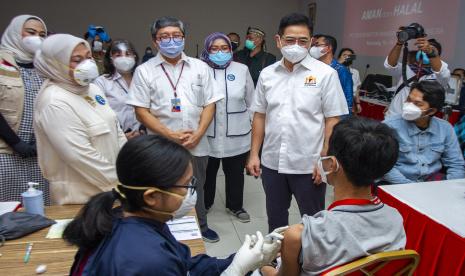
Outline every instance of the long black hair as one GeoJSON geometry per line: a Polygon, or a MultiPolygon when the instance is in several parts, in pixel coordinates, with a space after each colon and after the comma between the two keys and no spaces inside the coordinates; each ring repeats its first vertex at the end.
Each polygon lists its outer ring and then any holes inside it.
{"type": "Polygon", "coordinates": [[[131,42],[127,40],[123,39],[118,39],[111,42],[106,51],[104,58],[104,75],[109,79],[113,77],[116,71],[116,69],[114,65],[113,64],[111,57],[114,52],[120,51],[117,46],[120,44],[124,44],[128,45],[130,51],[134,54],[135,58],[135,64],[130,73],[134,73],[135,69],[137,66],[139,62],[139,56],[136,51],[135,48],[131,42]]]}
{"type": "MultiPolygon", "coordinates": [[[[116,168],[119,181],[124,185],[130,186],[153,187],[164,189],[171,187],[183,176],[191,161],[191,155],[184,147],[172,141],[157,135],[143,135],[129,140],[122,148],[117,157],[116,168]]],[[[122,210],[131,212],[141,210],[145,203],[143,199],[144,190],[132,190],[119,186],[119,190],[124,196],[115,191],[105,192],[95,195],[88,201],[75,218],[65,229],[63,235],[64,240],[85,250],[95,248],[105,236],[111,232],[113,220],[117,214],[113,208],[116,200],[120,201],[122,210]]]]}

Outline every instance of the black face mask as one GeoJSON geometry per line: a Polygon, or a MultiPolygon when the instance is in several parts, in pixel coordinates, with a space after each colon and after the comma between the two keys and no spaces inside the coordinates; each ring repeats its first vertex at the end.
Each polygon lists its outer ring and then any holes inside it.
{"type": "Polygon", "coordinates": [[[238,48],[239,44],[240,43],[236,42],[232,41],[231,43],[232,47],[233,52],[234,51],[238,48]]]}

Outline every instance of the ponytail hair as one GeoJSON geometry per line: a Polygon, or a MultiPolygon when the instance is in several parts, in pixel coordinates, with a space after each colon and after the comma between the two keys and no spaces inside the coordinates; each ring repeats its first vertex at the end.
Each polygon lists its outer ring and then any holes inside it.
{"type": "Polygon", "coordinates": [[[96,247],[105,236],[112,232],[112,221],[114,217],[114,212],[113,208],[116,198],[115,194],[112,190],[111,192],[103,192],[96,195],[91,198],[79,212],[75,218],[68,224],[63,233],[63,239],[69,243],[77,246],[81,249],[87,250],[96,247]]]}

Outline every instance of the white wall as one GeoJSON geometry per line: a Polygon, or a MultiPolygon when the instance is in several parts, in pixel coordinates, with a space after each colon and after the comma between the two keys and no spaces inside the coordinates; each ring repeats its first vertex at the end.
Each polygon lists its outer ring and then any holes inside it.
{"type": "Polygon", "coordinates": [[[203,48],[204,38],[210,33],[215,31],[228,32],[234,31],[244,36],[248,26],[256,26],[262,28],[267,34],[269,51],[275,54],[279,54],[273,42],[273,37],[277,30],[280,18],[289,13],[298,11],[300,4],[300,0],[259,0],[249,1],[245,0],[223,1],[204,0],[200,1],[187,0],[165,1],[136,0],[132,1],[112,0],[82,0],[78,1],[52,0],[35,1],[31,0],[20,0],[16,1],[9,1],[0,10],[0,34],[5,29],[12,17],[20,14],[29,13],[43,18],[50,30],[60,33],[69,33],[82,37],[89,24],[104,25],[112,38],[126,38],[134,43],[140,54],[152,42],[149,30],[151,24],[156,18],[167,15],[176,17],[184,21],[187,27],[186,52],[190,55],[195,55],[195,45],[199,43],[199,51],[203,48]]]}

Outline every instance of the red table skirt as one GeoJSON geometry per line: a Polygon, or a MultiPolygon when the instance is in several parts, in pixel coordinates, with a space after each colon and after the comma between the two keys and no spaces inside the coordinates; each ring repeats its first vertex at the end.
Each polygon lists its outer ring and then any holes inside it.
{"type": "MultiPolygon", "coordinates": [[[[407,237],[407,242],[406,249],[412,249],[418,252],[421,258],[419,265],[416,271],[416,275],[434,275],[461,276],[465,275],[465,239],[453,232],[449,229],[410,207],[379,188],[378,189],[378,197],[385,203],[397,209],[404,219],[404,225],[407,237]]],[[[463,214],[456,215],[465,215],[465,211],[463,214]]]]}

